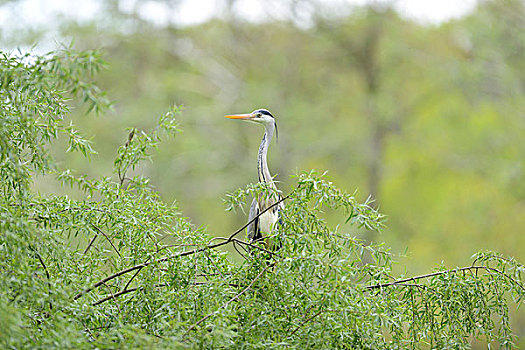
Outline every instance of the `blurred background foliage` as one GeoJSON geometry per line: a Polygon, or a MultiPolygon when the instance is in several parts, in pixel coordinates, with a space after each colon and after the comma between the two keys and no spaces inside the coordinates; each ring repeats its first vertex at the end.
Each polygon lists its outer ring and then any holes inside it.
{"type": "MultiPolygon", "coordinates": [[[[266,13],[261,21],[248,21],[236,12],[237,0],[222,1],[217,16],[199,24],[183,25],[174,21],[155,21],[142,15],[145,6],[157,5],[166,19],[178,12],[183,1],[125,1],[111,0],[99,2],[98,12],[88,19],[78,20],[63,15],[48,19],[52,26],[22,25],[14,29],[0,24],[3,49],[44,50],[65,42],[79,49],[103,49],[108,68],[98,75],[98,81],[114,102],[113,111],[92,118],[78,107],[74,121],[94,141],[97,152],[90,162],[64,150],[68,145],[56,144],[55,156],[81,174],[110,174],[117,147],[125,143],[130,127],[150,128],[171,103],[185,106],[179,123],[185,133],[161,145],[154,163],[137,171],[147,173],[166,201],[177,201],[183,213],[198,225],[206,226],[211,233],[226,234],[246,221],[245,216],[225,212],[222,200],[226,193],[256,180],[256,151],[262,135],[262,129],[224,119],[225,114],[250,112],[257,108],[268,108],[277,117],[280,140],[269,149],[270,170],[277,175],[282,191],[288,192],[291,174],[310,169],[326,170],[337,185],[352,192],[356,188],[362,200],[370,194],[388,218],[387,227],[380,236],[358,231],[357,236],[384,242],[396,252],[409,255],[399,267],[411,274],[427,271],[441,261],[451,267],[468,263],[475,252],[490,249],[525,260],[525,161],[525,2],[521,0],[480,0],[474,10],[463,17],[432,26],[401,17],[387,0],[360,6],[311,0],[265,1],[266,13]]],[[[0,1],[1,9],[23,24],[23,1],[0,1]]],[[[38,179],[35,185],[42,192],[61,191],[51,179],[38,179]]],[[[525,319],[519,333],[525,333],[525,319]]]]}

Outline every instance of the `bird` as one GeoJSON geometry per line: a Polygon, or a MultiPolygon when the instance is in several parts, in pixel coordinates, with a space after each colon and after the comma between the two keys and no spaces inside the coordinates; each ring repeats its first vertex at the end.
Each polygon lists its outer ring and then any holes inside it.
{"type": "MultiPolygon", "coordinates": [[[[258,124],[262,124],[265,128],[265,133],[263,137],[259,148],[257,168],[258,172],[258,181],[267,185],[270,190],[273,194],[256,196],[252,201],[249,213],[247,231],[247,237],[250,242],[262,241],[268,236],[275,232],[277,224],[280,220],[279,213],[283,208],[280,195],[277,192],[277,188],[274,180],[270,173],[267,162],[267,154],[270,143],[275,133],[277,140],[278,134],[277,124],[274,116],[266,109],[255,109],[252,113],[227,115],[226,118],[254,122],[258,124]],[[257,217],[261,213],[273,205],[273,207],[257,217]],[[275,205],[278,201],[280,203],[275,205]]],[[[266,242],[267,247],[270,245],[266,242]]]]}

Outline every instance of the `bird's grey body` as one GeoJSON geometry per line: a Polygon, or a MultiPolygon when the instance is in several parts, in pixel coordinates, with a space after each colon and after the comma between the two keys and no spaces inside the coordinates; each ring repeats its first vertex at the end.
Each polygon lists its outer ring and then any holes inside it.
{"type": "Polygon", "coordinates": [[[280,197],[277,193],[277,188],[268,168],[267,161],[267,154],[269,145],[277,129],[274,117],[272,116],[270,112],[264,109],[259,109],[249,114],[226,116],[235,119],[242,119],[256,122],[265,125],[265,133],[261,142],[258,153],[258,182],[266,184],[269,191],[268,195],[262,194],[252,200],[248,220],[252,221],[247,228],[247,236],[250,241],[254,241],[261,240],[274,232],[276,224],[279,220],[279,212],[282,207],[281,202],[268,210],[258,217],[257,216],[271,206],[278,202],[280,197]]]}

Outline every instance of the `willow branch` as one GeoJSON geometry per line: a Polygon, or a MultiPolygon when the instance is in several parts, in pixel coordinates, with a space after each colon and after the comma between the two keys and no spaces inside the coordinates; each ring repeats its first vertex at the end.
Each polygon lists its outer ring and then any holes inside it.
{"type": "Polygon", "coordinates": [[[499,270],[491,267],[476,265],[442,271],[416,276],[387,283],[377,284],[365,287],[365,289],[370,290],[383,288],[398,285],[404,286],[408,286],[406,282],[416,281],[416,280],[428,278],[446,274],[457,273],[465,271],[476,270],[484,270],[489,273],[494,272],[505,277],[525,291],[525,287],[520,283],[511,277],[499,270]]]}
{"type": "Polygon", "coordinates": [[[159,259],[142,263],[117,272],[97,282],[91,286],[80,292],[73,297],[73,300],[76,300],[107,282],[120,276],[136,270],[146,267],[155,262],[162,262],[177,258],[196,254],[208,250],[214,249],[228,244],[233,242],[235,237],[253,222],[256,220],[267,211],[271,209],[290,197],[290,195],[287,195],[276,202],[264,210],[240,228],[234,232],[225,240],[221,242],[194,249],[189,251],[181,252],[169,255],[159,259]]]}

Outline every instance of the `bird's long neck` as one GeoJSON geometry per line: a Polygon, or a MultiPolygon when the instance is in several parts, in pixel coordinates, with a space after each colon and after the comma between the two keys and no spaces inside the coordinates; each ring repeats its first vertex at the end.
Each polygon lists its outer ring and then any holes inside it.
{"type": "Polygon", "coordinates": [[[259,182],[263,182],[267,183],[274,184],[267,164],[267,154],[269,145],[273,136],[274,131],[275,127],[272,125],[266,125],[266,131],[261,142],[258,154],[258,174],[259,182]]]}

